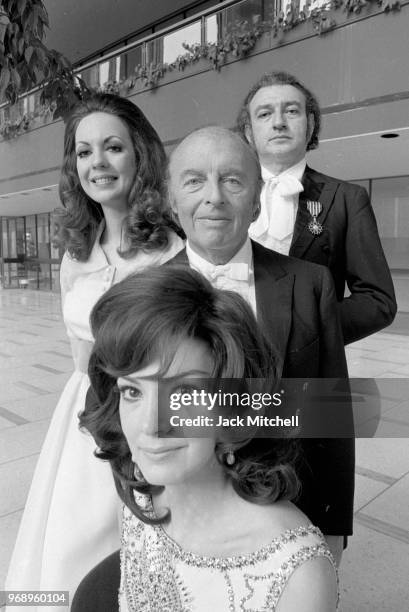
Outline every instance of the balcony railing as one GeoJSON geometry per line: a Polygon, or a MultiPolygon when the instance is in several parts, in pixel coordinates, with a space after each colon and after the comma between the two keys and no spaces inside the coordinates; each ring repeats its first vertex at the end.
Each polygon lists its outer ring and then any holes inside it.
{"type": "MultiPolygon", "coordinates": [[[[257,15],[262,20],[270,18],[281,10],[282,0],[228,0],[217,5],[217,10],[213,7],[168,28],[127,45],[123,49],[112,52],[75,68],[75,73],[82,78],[88,86],[95,89],[102,88],[108,83],[123,81],[134,74],[136,70],[162,64],[170,64],[186,52],[183,44],[194,45],[199,44],[204,45],[218,42],[234,29],[237,23],[245,21],[251,23],[257,15]]],[[[0,123],[12,122],[24,116],[32,117],[48,113],[40,104],[41,93],[37,88],[20,97],[15,105],[0,104],[0,123]]],[[[48,112],[50,119],[53,113],[48,112]]]]}
{"type": "MultiPolygon", "coordinates": [[[[255,20],[269,24],[267,29],[271,30],[273,23],[281,20],[290,7],[293,15],[302,10],[309,18],[317,9],[327,10],[333,5],[332,0],[226,0],[214,6],[181,21],[158,32],[124,45],[121,49],[106,53],[91,61],[75,67],[74,71],[91,89],[114,90],[118,84],[159,66],[166,67],[178,61],[188,54],[185,45],[192,47],[200,45],[204,47],[224,41],[228,35],[237,32],[245,23],[250,29],[255,20]]],[[[53,120],[53,108],[44,107],[41,103],[41,89],[37,87],[19,97],[18,102],[12,105],[6,103],[0,104],[0,136],[9,137],[14,133],[20,133],[28,128],[33,118],[47,124],[53,120]],[[5,136],[5,125],[9,132],[5,136]]],[[[314,29],[320,32],[332,28],[335,21],[328,26],[314,25],[314,29]]],[[[346,8],[346,0],[340,0],[344,9],[349,13],[354,8],[346,8]]],[[[284,24],[278,27],[282,29],[289,29],[285,19],[284,24]]],[[[304,16],[299,22],[306,20],[304,16]]]]}

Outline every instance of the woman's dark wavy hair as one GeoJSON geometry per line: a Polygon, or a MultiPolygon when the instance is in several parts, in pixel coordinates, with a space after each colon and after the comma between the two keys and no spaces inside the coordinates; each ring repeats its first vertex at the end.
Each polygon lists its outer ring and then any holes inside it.
{"type": "MultiPolygon", "coordinates": [[[[214,360],[213,376],[217,378],[233,378],[268,379],[270,387],[276,382],[276,353],[261,332],[250,308],[241,296],[234,292],[215,290],[207,280],[193,269],[164,266],[149,269],[129,277],[115,285],[102,296],[91,313],[91,325],[95,343],[89,365],[89,373],[94,394],[94,401],[87,401],[85,410],[80,414],[80,425],[92,434],[97,444],[96,457],[110,461],[119,495],[128,507],[143,521],[152,523],[165,521],[170,514],[155,519],[135,502],[134,492],[151,493],[161,489],[136,476],[129,447],[121,427],[119,412],[119,395],[116,379],[135,372],[159,358],[161,365],[160,375],[166,373],[180,344],[187,339],[200,339],[207,344],[214,360]]],[[[215,453],[238,495],[252,502],[266,504],[279,499],[293,499],[298,492],[299,485],[294,466],[297,454],[297,442],[289,439],[252,439],[216,442],[215,453]],[[227,464],[226,457],[229,450],[234,450],[236,460],[233,466],[227,464]]]]}
{"type": "Polygon", "coordinates": [[[302,82],[292,75],[283,71],[273,71],[263,75],[252,87],[245,98],[237,118],[236,128],[242,135],[245,139],[245,131],[247,127],[251,129],[251,120],[249,107],[252,100],[260,88],[276,85],[290,85],[296,88],[304,95],[306,102],[306,114],[308,118],[311,113],[314,120],[314,127],[311,136],[307,145],[307,151],[318,148],[319,142],[319,135],[321,124],[321,113],[318,101],[312,92],[306,88],[302,82]]]}
{"type": "Polygon", "coordinates": [[[120,253],[124,258],[131,257],[140,249],[151,250],[165,247],[168,241],[167,228],[178,230],[173,220],[165,198],[163,178],[166,164],[166,154],[158,135],[141,110],[131,101],[116,95],[97,93],[75,105],[70,113],[66,122],[64,141],[64,154],[59,187],[60,198],[64,208],[56,211],[55,216],[56,235],[55,242],[66,248],[71,256],[80,261],[87,261],[96,238],[98,227],[104,215],[100,204],[88,197],[81,186],[76,167],[75,134],[80,121],[92,113],[101,112],[116,116],[126,125],[133,144],[136,161],[135,177],[129,196],[129,210],[124,229],[128,248],[120,253]]]}

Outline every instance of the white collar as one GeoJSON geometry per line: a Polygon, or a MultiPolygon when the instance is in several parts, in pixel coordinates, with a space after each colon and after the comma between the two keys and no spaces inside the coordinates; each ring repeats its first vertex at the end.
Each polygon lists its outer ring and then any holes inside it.
{"type": "Polygon", "coordinates": [[[262,176],[264,182],[273,177],[280,177],[285,175],[289,175],[301,181],[302,178],[305,171],[306,165],[306,157],[305,157],[296,164],[285,170],[277,175],[275,175],[263,166],[261,166],[262,176]]]}
{"type": "MultiPolygon", "coordinates": [[[[210,272],[213,271],[216,266],[196,253],[191,247],[188,240],[186,243],[186,253],[190,265],[197,270],[205,275],[210,272]]],[[[248,236],[240,250],[225,264],[238,263],[244,263],[248,265],[251,270],[252,264],[252,248],[250,239],[248,236]]]]}

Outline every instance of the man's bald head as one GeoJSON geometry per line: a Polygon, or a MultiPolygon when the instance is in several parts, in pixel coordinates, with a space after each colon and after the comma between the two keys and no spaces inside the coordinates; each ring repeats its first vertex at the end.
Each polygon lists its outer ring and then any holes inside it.
{"type": "Polygon", "coordinates": [[[195,129],[184,137],[171,153],[169,159],[167,172],[168,184],[172,171],[172,165],[174,160],[178,158],[184,150],[197,140],[204,142],[205,140],[216,142],[226,141],[230,142],[238,149],[242,151],[243,155],[243,160],[247,160],[246,166],[254,171],[254,179],[258,187],[261,191],[262,182],[261,173],[261,168],[257,154],[253,148],[238,134],[227,128],[215,125],[195,129]]]}

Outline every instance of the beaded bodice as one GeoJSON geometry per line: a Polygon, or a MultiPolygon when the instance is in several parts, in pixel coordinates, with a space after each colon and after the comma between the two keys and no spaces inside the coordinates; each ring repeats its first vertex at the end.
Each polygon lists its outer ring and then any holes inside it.
{"type": "Polygon", "coordinates": [[[312,525],[303,526],[287,531],[264,547],[253,553],[232,557],[206,557],[185,551],[167,535],[161,525],[147,525],[135,517],[128,508],[124,508],[122,526],[120,612],[208,612],[213,609],[222,612],[273,612],[292,573],[305,561],[318,557],[325,557],[333,566],[333,559],[320,530],[312,525]]]}

